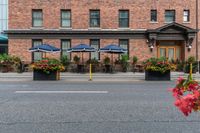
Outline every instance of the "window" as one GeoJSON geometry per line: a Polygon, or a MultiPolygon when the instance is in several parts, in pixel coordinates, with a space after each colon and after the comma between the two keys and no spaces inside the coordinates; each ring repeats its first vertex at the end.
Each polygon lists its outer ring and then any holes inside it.
{"type": "MultiPolygon", "coordinates": [[[[42,53],[40,52],[33,52],[32,55],[32,59],[33,61],[37,61],[42,59],[42,53]]],[[[38,40],[32,40],[32,46],[34,47],[42,44],[42,40],[40,39],[38,40]]]]}
{"type": "Polygon", "coordinates": [[[129,58],[129,40],[127,39],[120,39],[119,41],[119,45],[122,49],[123,48],[127,50],[127,53],[124,53],[128,55],[129,58]]]}
{"type": "Polygon", "coordinates": [[[157,22],[157,10],[151,10],[151,19],[150,17],[151,20],[149,21],[153,22],[157,22]]]}
{"type": "Polygon", "coordinates": [[[120,27],[124,28],[122,27],[126,28],[129,27],[129,11],[127,10],[120,10],[119,13],[119,27],[120,27]]]}
{"type": "Polygon", "coordinates": [[[98,10],[90,10],[90,27],[100,27],[100,11],[98,10]]]}
{"type": "Polygon", "coordinates": [[[61,10],[61,27],[71,27],[71,11],[69,10],[61,10]]]}
{"type": "Polygon", "coordinates": [[[185,22],[189,22],[190,20],[190,14],[189,10],[184,10],[183,13],[183,21],[185,22]]]}
{"type": "MultiPolygon", "coordinates": [[[[91,39],[90,42],[91,47],[92,47],[98,50],[100,47],[100,40],[98,39],[91,39]]],[[[100,54],[97,50],[96,52],[91,52],[90,56],[91,54],[90,59],[94,59],[95,57],[95,59],[100,60],[100,54]]]]}
{"type": "Polygon", "coordinates": [[[35,27],[42,27],[43,23],[43,15],[42,10],[32,10],[32,26],[35,27]]]}
{"type": "Polygon", "coordinates": [[[69,59],[71,59],[71,55],[68,51],[67,53],[67,49],[71,48],[71,40],[67,39],[69,40],[61,40],[61,57],[66,55],[68,58],[69,59]]]}
{"type": "Polygon", "coordinates": [[[175,10],[165,10],[165,22],[174,22],[175,20],[175,10]]]}

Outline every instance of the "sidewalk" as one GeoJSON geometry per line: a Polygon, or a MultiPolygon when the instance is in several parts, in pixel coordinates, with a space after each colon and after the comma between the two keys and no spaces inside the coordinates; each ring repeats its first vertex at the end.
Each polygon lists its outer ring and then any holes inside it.
{"type": "MultiPolygon", "coordinates": [[[[93,73],[92,76],[92,80],[95,81],[102,81],[106,82],[115,81],[144,81],[145,77],[145,74],[143,73],[137,73],[129,72],[125,73],[119,72],[117,73],[112,74],[108,73],[93,73]]],[[[32,81],[33,73],[31,72],[26,72],[22,73],[0,73],[0,81],[32,81]]],[[[81,73],[74,73],[62,72],[61,75],[61,80],[64,81],[88,81],[89,79],[89,73],[79,74],[81,73]]],[[[171,80],[175,80],[179,77],[185,77],[185,78],[189,75],[181,72],[172,72],[171,75],[171,80]]],[[[193,75],[194,79],[195,79],[198,81],[200,81],[200,74],[198,73],[194,74],[193,75]]]]}

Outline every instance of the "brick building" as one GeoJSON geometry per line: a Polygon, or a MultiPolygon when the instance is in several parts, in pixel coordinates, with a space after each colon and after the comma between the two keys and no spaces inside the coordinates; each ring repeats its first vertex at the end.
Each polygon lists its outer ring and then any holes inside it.
{"type": "MultiPolygon", "coordinates": [[[[130,58],[137,56],[141,62],[142,61],[147,58],[165,56],[171,59],[179,59],[184,60],[188,58],[188,56],[194,56],[198,59],[200,59],[199,49],[198,27],[198,19],[199,15],[198,0],[118,0],[47,0],[22,0],[18,1],[14,0],[9,0],[9,30],[7,31],[9,39],[9,54],[18,56],[22,58],[22,60],[30,62],[35,59],[39,59],[41,55],[37,53],[33,54],[28,52],[28,49],[35,45],[43,43],[51,44],[62,49],[62,52],[49,55],[58,58],[62,55],[67,55],[72,58],[77,53],[70,54],[65,51],[67,49],[81,43],[89,44],[93,47],[100,48],[112,43],[113,44],[117,44],[124,48],[128,49],[128,54],[130,58]]],[[[89,57],[101,60],[108,54],[103,53],[92,53],[89,57]]],[[[84,54],[86,59],[88,59],[89,54],[84,54]]]]}

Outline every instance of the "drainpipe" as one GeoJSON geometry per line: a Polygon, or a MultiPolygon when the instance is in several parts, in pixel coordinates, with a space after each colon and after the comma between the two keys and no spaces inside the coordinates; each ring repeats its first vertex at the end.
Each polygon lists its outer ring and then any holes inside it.
{"type": "MultiPolygon", "coordinates": [[[[198,55],[199,57],[198,50],[199,52],[198,47],[199,49],[198,42],[198,35],[199,31],[198,24],[199,24],[198,19],[198,14],[199,16],[198,11],[199,6],[198,3],[199,5],[198,0],[196,0],[196,32],[197,30],[196,39],[196,59],[199,63],[198,64],[200,63],[199,60],[199,59],[198,55]]],[[[200,73],[200,69],[199,69],[199,73],[200,73]]],[[[200,65],[199,67],[197,68],[200,68],[200,65]]]]}

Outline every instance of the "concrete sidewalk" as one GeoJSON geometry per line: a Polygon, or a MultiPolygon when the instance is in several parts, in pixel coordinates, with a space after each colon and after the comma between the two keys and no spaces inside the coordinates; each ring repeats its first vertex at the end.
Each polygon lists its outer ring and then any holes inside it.
{"type": "MultiPolygon", "coordinates": [[[[114,74],[106,73],[93,73],[92,76],[93,81],[102,81],[106,82],[115,81],[144,81],[145,77],[145,74],[143,73],[137,73],[129,72],[125,73],[119,72],[117,73],[112,73],[114,74]]],[[[0,81],[32,81],[33,73],[31,72],[26,72],[22,73],[0,73],[0,81]]],[[[62,72],[61,75],[61,81],[67,81],[71,82],[76,81],[88,81],[89,79],[89,73],[83,73],[85,74],[78,73],[74,73],[62,72]]],[[[181,72],[172,72],[171,75],[171,80],[175,80],[179,77],[185,77],[185,78],[189,75],[181,72]]],[[[200,81],[200,74],[198,73],[194,74],[193,75],[194,79],[198,81],[200,81]]]]}

